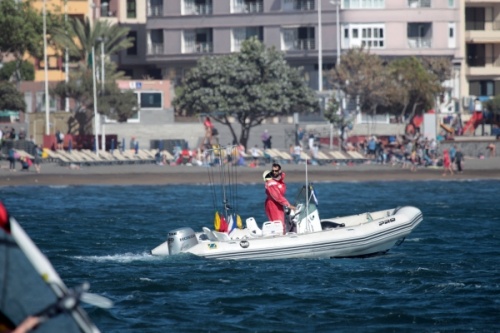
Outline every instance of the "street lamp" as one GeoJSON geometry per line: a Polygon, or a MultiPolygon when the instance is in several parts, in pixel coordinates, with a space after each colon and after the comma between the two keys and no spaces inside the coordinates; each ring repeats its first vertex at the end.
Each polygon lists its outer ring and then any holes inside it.
{"type": "MultiPolygon", "coordinates": [[[[67,46],[65,49],[65,79],[66,85],[69,81],[69,52],[67,46]]],[[[65,24],[67,24],[68,20],[68,15],[67,0],[64,1],[65,20],[65,24]]],[[[65,99],[65,112],[69,112],[69,99],[67,96],[65,99]]]]}
{"type": "Polygon", "coordinates": [[[323,0],[319,0],[317,1],[318,7],[317,5],[318,17],[318,90],[320,93],[323,89],[322,67],[322,18],[321,1],[323,0]]]}
{"type": "Polygon", "coordinates": [[[97,93],[95,65],[95,47],[93,44],[92,49],[92,66],[93,88],[93,93],[94,115],[94,122],[95,144],[95,149],[97,157],[99,155],[98,138],[98,130],[97,103],[97,93]]]}
{"type": "Polygon", "coordinates": [[[46,120],[45,134],[48,135],[50,134],[49,117],[49,101],[48,76],[48,68],[47,45],[47,34],[46,11],[46,0],[44,0],[43,5],[43,36],[44,58],[44,70],[45,92],[45,122],[46,120]]]}
{"type": "Polygon", "coordinates": [[[101,54],[100,55],[101,75],[100,80],[101,78],[101,90],[102,88],[101,94],[105,93],[104,92],[105,80],[105,42],[108,40],[104,37],[99,37],[95,40],[100,43],[100,50],[101,54]]]}

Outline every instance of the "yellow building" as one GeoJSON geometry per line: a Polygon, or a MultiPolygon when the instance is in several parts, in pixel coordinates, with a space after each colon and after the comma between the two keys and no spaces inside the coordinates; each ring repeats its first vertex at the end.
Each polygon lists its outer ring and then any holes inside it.
{"type": "MultiPolygon", "coordinates": [[[[45,0],[46,6],[46,11],[62,15],[67,15],[68,18],[76,18],[83,19],[92,13],[92,0],[45,0]]],[[[65,57],[64,52],[58,52],[49,46],[47,49],[48,75],[48,81],[61,81],[65,80],[65,57]]],[[[32,61],[35,67],[35,81],[45,81],[44,67],[44,63],[43,59],[36,59],[32,57],[28,57],[32,61]]],[[[36,0],[32,2],[34,8],[41,12],[43,11],[44,0],[36,0]]]]}

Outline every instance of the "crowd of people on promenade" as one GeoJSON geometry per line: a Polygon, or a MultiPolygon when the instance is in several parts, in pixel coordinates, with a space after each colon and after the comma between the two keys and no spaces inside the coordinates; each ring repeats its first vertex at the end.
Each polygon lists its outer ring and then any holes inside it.
{"type": "MultiPolygon", "coordinates": [[[[441,149],[439,140],[426,138],[417,133],[410,135],[405,135],[379,138],[371,136],[363,140],[343,140],[340,149],[335,149],[344,155],[345,159],[325,159],[323,153],[328,153],[330,149],[322,147],[319,134],[313,131],[308,132],[302,127],[298,127],[295,134],[295,143],[289,145],[288,150],[272,149],[272,135],[267,128],[262,130],[260,137],[263,146],[256,145],[247,148],[242,144],[235,141],[222,147],[219,143],[219,135],[210,118],[206,117],[203,122],[205,135],[200,145],[192,149],[187,146],[178,146],[169,152],[158,148],[153,161],[158,165],[185,165],[210,166],[230,163],[235,166],[255,167],[278,162],[284,164],[301,164],[306,163],[315,165],[336,164],[375,163],[385,165],[399,166],[415,173],[419,168],[430,167],[443,167],[443,176],[463,171],[464,155],[459,146],[454,145],[448,149],[441,149]],[[361,159],[349,159],[347,152],[358,152],[361,159]]],[[[44,149],[33,143],[32,158],[21,156],[15,149],[10,148],[6,157],[9,162],[9,170],[16,171],[16,161],[21,164],[20,170],[27,171],[32,167],[39,173],[44,149]]],[[[22,131],[17,135],[15,129],[6,127],[0,134],[2,141],[25,139],[26,133],[22,131]]],[[[56,149],[62,149],[63,135],[56,130],[56,149]]],[[[489,156],[495,156],[496,144],[488,144],[487,149],[489,156]]],[[[137,153],[138,147],[136,139],[132,137],[129,148],[137,153]]]]}

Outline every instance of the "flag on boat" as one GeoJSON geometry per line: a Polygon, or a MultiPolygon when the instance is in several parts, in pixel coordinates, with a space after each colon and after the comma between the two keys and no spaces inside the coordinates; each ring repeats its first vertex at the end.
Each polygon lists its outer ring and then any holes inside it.
{"type": "Polygon", "coordinates": [[[220,215],[220,229],[217,231],[222,232],[228,232],[228,224],[224,215],[220,215]]]}
{"type": "Polygon", "coordinates": [[[228,223],[228,230],[227,232],[228,234],[232,232],[235,228],[243,229],[243,224],[241,218],[238,214],[232,214],[229,216],[228,223]]]}
{"type": "Polygon", "coordinates": [[[315,192],[314,188],[311,185],[310,190],[312,198],[313,199],[316,206],[318,206],[318,202],[315,192]]]}
{"type": "Polygon", "coordinates": [[[243,223],[241,218],[240,215],[236,214],[236,224],[239,229],[244,229],[243,223]]]}
{"type": "Polygon", "coordinates": [[[228,219],[228,228],[227,233],[230,234],[236,227],[235,215],[233,214],[231,214],[228,219]]]}
{"type": "Polygon", "coordinates": [[[214,230],[219,231],[220,229],[221,220],[218,211],[215,212],[214,223],[214,230]]]}

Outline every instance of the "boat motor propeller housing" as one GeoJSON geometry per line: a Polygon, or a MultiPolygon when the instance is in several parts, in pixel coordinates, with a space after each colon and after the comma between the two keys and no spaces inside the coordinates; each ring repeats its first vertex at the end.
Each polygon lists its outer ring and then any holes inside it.
{"type": "Polygon", "coordinates": [[[177,254],[183,252],[188,249],[197,244],[198,242],[196,235],[192,228],[186,227],[182,227],[184,228],[179,228],[168,232],[168,237],[167,241],[168,243],[169,255],[177,254]]]}

